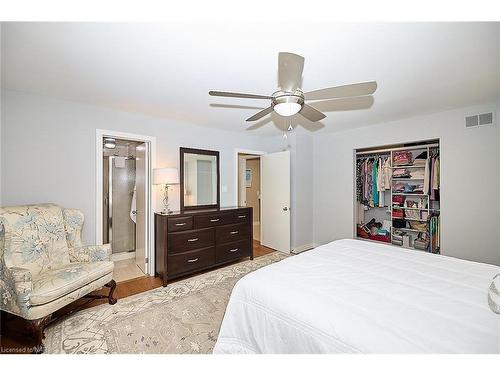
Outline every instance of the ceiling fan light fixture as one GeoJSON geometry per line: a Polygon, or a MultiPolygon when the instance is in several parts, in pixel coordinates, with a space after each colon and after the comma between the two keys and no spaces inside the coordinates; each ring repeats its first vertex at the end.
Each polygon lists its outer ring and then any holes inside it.
{"type": "Polygon", "coordinates": [[[294,115],[300,111],[302,107],[302,105],[298,103],[294,103],[292,102],[290,103],[279,103],[274,106],[274,110],[280,115],[286,117],[288,117],[294,115]]]}
{"type": "Polygon", "coordinates": [[[296,94],[289,94],[275,93],[273,101],[273,108],[276,113],[282,116],[287,117],[292,116],[298,113],[302,108],[304,102],[303,97],[300,92],[296,94]]]}

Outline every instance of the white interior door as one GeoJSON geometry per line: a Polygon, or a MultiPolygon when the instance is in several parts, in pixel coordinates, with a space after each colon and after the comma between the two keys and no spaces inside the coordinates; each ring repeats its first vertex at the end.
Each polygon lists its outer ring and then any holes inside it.
{"type": "Polygon", "coordinates": [[[239,188],[239,206],[246,207],[246,178],[245,180],[246,172],[246,160],[241,154],[238,158],[239,166],[238,170],[239,174],[238,182],[239,188]]]}
{"type": "Polygon", "coordinates": [[[136,264],[144,273],[148,273],[146,271],[147,228],[147,210],[146,210],[148,199],[148,178],[147,174],[149,162],[148,157],[148,143],[142,143],[136,147],[136,208],[137,212],[136,217],[136,264]]]}
{"type": "Polygon", "coordinates": [[[282,252],[290,253],[290,154],[288,150],[281,152],[262,155],[261,162],[261,241],[263,245],[282,252]]]}

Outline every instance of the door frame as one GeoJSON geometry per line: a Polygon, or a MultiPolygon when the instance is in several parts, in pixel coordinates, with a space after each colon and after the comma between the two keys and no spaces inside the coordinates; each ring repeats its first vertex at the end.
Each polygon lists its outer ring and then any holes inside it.
{"type": "Polygon", "coordinates": [[[154,207],[156,207],[156,198],[152,188],[152,182],[153,170],[156,166],[156,137],[152,136],[135,134],[103,129],[96,129],[95,158],[96,175],[95,182],[96,194],[95,196],[96,202],[95,206],[96,210],[95,214],[96,222],[95,228],[96,232],[96,243],[102,245],[103,240],[102,225],[102,220],[103,170],[102,166],[103,144],[103,138],[108,137],[116,138],[126,140],[142,142],[149,144],[148,150],[149,168],[147,168],[146,185],[147,196],[146,213],[147,223],[146,246],[145,245],[146,253],[145,255],[148,260],[146,268],[148,274],[154,276],[155,270],[154,231],[154,207]]]}
{"type": "MultiPolygon", "coordinates": [[[[239,154],[249,154],[259,156],[260,170],[262,170],[262,158],[261,156],[266,154],[269,152],[262,151],[236,148],[234,151],[234,187],[235,193],[234,200],[234,204],[236,207],[239,206],[239,172],[238,174],[239,166],[239,157],[238,159],[239,154]]],[[[259,220],[261,226],[262,224],[261,216],[262,214],[262,209],[260,213],[259,220]]],[[[260,185],[259,190],[262,191],[262,177],[260,180],[260,185]]],[[[260,234],[262,234],[262,230],[260,230],[260,234]]],[[[262,239],[260,237],[259,241],[262,239]]],[[[253,227],[253,222],[252,225],[253,227]]]]}

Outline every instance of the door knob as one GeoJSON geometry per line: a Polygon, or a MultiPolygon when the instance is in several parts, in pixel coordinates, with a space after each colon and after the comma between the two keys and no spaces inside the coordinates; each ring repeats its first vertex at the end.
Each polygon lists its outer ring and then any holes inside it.
{"type": "Polygon", "coordinates": [[[284,206],[286,207],[283,207],[283,211],[288,211],[288,207],[284,206]]]}

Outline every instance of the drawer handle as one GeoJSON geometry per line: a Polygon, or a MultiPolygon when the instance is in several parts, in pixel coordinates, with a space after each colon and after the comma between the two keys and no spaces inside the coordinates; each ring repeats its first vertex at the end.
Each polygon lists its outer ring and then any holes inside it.
{"type": "Polygon", "coordinates": [[[217,222],[221,219],[218,218],[216,219],[210,219],[210,222],[217,222]]]}
{"type": "Polygon", "coordinates": [[[246,215],[239,215],[238,218],[246,218],[246,215]]]}
{"type": "Polygon", "coordinates": [[[199,240],[199,238],[191,238],[193,239],[189,239],[186,241],[191,242],[195,242],[199,240]]]}
{"type": "Polygon", "coordinates": [[[179,226],[184,226],[188,223],[177,223],[174,225],[179,226]]]}
{"type": "Polygon", "coordinates": [[[238,251],[238,248],[229,250],[230,252],[234,252],[238,251]]]}
{"type": "Polygon", "coordinates": [[[237,234],[240,232],[238,231],[231,231],[230,234],[233,235],[237,234]]]}
{"type": "Polygon", "coordinates": [[[186,261],[189,263],[193,263],[198,261],[198,258],[193,258],[195,259],[190,259],[186,261]]]}

